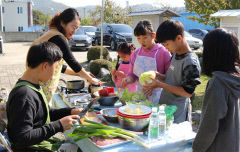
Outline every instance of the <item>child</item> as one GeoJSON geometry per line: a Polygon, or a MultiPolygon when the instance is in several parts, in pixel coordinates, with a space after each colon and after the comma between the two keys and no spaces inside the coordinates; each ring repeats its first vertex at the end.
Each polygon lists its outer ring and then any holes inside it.
{"type": "MultiPolygon", "coordinates": [[[[128,43],[121,43],[118,48],[117,50],[118,54],[118,61],[117,59],[116,69],[113,70],[112,74],[112,78],[115,83],[115,86],[120,88],[124,88],[122,86],[122,79],[126,77],[128,73],[130,64],[129,63],[130,57],[132,53],[135,49],[135,46],[133,44],[129,45],[128,43]],[[119,60],[120,58],[122,62],[120,63],[119,64],[119,60]]],[[[134,83],[126,86],[130,92],[135,92],[136,90],[137,85],[138,84],[134,83]]]]}
{"type": "Polygon", "coordinates": [[[40,86],[39,81],[46,83],[52,76],[59,63],[62,58],[62,53],[59,47],[58,47],[53,43],[49,42],[45,42],[37,45],[32,46],[29,50],[27,57],[27,65],[28,67],[21,78],[18,81],[15,86],[12,90],[9,96],[7,103],[7,113],[8,123],[7,125],[8,135],[11,142],[11,148],[15,151],[22,151],[26,152],[33,151],[57,151],[57,145],[53,146],[54,142],[56,142],[52,136],[59,132],[63,132],[65,130],[71,129],[72,125],[78,121],[73,119],[81,119],[77,114],[81,113],[81,108],[74,108],[53,109],[49,108],[47,99],[40,86]]]}
{"type": "MultiPolygon", "coordinates": [[[[130,61],[130,65],[129,72],[127,77],[123,79],[122,84],[124,86],[134,83],[139,78],[142,73],[149,71],[156,71],[162,74],[166,73],[170,63],[171,56],[169,52],[160,44],[156,44],[155,41],[155,37],[156,35],[153,30],[153,27],[150,21],[146,20],[141,20],[137,25],[134,30],[134,34],[137,38],[138,42],[141,46],[140,48],[135,51],[134,52],[131,56],[130,61]]],[[[151,88],[153,89],[147,91],[152,91],[152,95],[148,96],[150,101],[154,103],[158,103],[160,98],[161,90],[160,88],[156,89],[151,88]]],[[[137,90],[141,92],[143,92],[142,86],[138,82],[137,90]]]]}
{"type": "Polygon", "coordinates": [[[174,115],[174,123],[180,123],[187,120],[191,120],[191,109],[190,98],[196,87],[200,82],[200,73],[201,69],[198,58],[194,52],[192,52],[184,36],[184,28],[181,22],[172,20],[165,21],[158,27],[156,39],[159,43],[163,43],[163,44],[173,55],[171,61],[170,66],[165,76],[161,75],[158,80],[153,80],[152,84],[144,86],[145,89],[158,88],[163,88],[159,103],[162,104],[172,105],[176,105],[178,109],[177,110],[174,115]]]}
{"type": "Polygon", "coordinates": [[[195,139],[193,143],[193,152],[239,152],[239,141],[240,135],[239,131],[240,121],[239,115],[240,99],[240,80],[239,67],[240,63],[239,52],[239,43],[236,35],[223,29],[215,29],[207,34],[204,40],[203,45],[203,72],[207,75],[211,77],[208,83],[203,101],[202,112],[201,120],[198,132],[195,139]]]}

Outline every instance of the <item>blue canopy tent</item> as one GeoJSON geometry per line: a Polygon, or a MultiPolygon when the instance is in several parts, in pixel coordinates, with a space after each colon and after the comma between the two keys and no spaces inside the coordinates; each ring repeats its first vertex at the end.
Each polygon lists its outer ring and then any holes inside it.
{"type": "Polygon", "coordinates": [[[40,31],[44,28],[42,26],[38,25],[34,26],[33,26],[26,28],[28,29],[26,29],[21,32],[33,32],[40,31]]]}

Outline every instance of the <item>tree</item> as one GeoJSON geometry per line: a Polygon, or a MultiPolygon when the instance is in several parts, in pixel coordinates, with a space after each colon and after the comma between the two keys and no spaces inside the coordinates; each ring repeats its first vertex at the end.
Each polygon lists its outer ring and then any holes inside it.
{"type": "Polygon", "coordinates": [[[36,25],[41,25],[45,26],[50,21],[51,17],[48,13],[47,15],[42,12],[39,10],[33,10],[33,24],[36,25]]]}
{"type": "Polygon", "coordinates": [[[93,25],[93,20],[90,18],[83,18],[81,21],[81,26],[85,26],[83,25],[88,26],[89,25],[93,25]]]}
{"type": "Polygon", "coordinates": [[[238,0],[185,0],[185,4],[187,9],[191,12],[196,12],[199,16],[198,18],[196,15],[192,17],[188,17],[189,19],[196,20],[200,23],[202,23],[217,27],[219,26],[219,19],[217,18],[210,17],[210,15],[218,11],[218,10],[233,9],[239,9],[240,7],[240,1],[238,0]]]}
{"type": "MultiPolygon", "coordinates": [[[[126,16],[131,10],[132,9],[128,8],[123,9],[110,0],[105,0],[104,13],[104,22],[106,23],[110,23],[123,24],[121,23],[127,24],[131,24],[131,18],[126,16]]],[[[96,22],[100,22],[101,18],[101,12],[102,6],[97,6],[95,11],[90,11],[90,15],[98,21],[96,22]]]]}

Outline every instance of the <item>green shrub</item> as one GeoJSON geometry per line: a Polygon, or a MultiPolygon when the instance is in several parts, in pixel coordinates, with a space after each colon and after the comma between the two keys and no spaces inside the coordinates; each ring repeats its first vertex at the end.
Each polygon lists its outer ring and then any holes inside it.
{"type": "MultiPolygon", "coordinates": [[[[87,54],[87,60],[89,61],[93,60],[100,59],[100,56],[101,46],[94,46],[90,48],[89,47],[87,54]]],[[[102,56],[103,54],[103,59],[109,60],[110,58],[109,52],[107,48],[103,47],[103,51],[102,56]]]]}
{"type": "Polygon", "coordinates": [[[95,75],[98,75],[101,68],[105,68],[109,70],[111,73],[112,67],[112,63],[110,61],[103,59],[99,59],[92,61],[90,64],[90,72],[95,75]]]}

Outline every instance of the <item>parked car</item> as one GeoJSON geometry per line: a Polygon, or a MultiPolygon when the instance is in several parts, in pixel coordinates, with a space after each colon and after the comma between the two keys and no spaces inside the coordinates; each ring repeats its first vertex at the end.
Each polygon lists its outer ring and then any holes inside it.
{"type": "Polygon", "coordinates": [[[92,38],[87,35],[86,34],[83,29],[84,28],[79,28],[76,33],[72,36],[72,40],[69,43],[69,44],[72,50],[73,49],[81,49],[86,50],[92,46],[92,38]]]}
{"type": "Polygon", "coordinates": [[[190,47],[194,49],[195,50],[200,48],[203,44],[202,40],[194,37],[189,33],[185,31],[184,30],[185,37],[190,47]]]}
{"type": "Polygon", "coordinates": [[[208,32],[207,30],[197,29],[191,29],[188,31],[193,37],[203,40],[206,35],[208,32]]]}
{"type": "Polygon", "coordinates": [[[95,43],[95,33],[97,28],[94,26],[82,26],[79,28],[83,28],[83,29],[88,36],[92,38],[92,45],[95,45],[94,41],[95,43]]]}
{"type": "MultiPolygon", "coordinates": [[[[131,26],[124,24],[103,24],[103,45],[109,45],[111,50],[116,50],[116,49],[119,45],[121,43],[125,42],[132,43],[132,36],[133,30],[131,26]]],[[[101,25],[102,24],[98,25],[97,30],[95,34],[95,43],[96,45],[100,45],[101,37],[101,25]]]]}

